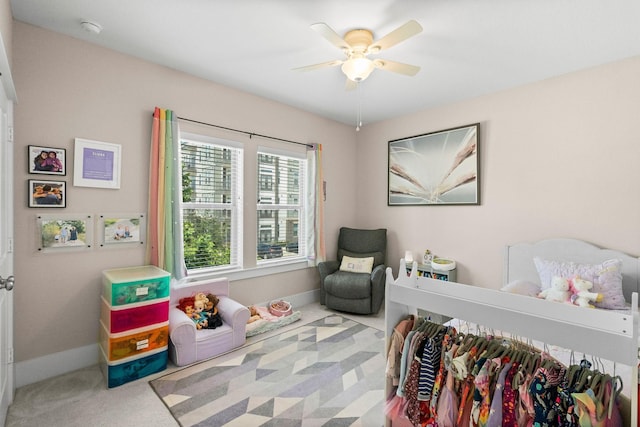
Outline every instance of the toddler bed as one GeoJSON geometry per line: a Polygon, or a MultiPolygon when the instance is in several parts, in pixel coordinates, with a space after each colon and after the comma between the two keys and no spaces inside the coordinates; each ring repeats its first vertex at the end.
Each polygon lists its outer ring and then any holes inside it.
{"type": "Polygon", "coordinates": [[[407,276],[404,260],[400,260],[399,277],[394,280],[391,269],[387,268],[387,278],[385,312],[386,320],[386,334],[389,340],[396,325],[409,314],[416,314],[418,309],[452,318],[451,324],[458,325],[462,322],[528,339],[568,365],[567,358],[574,353],[608,361],[604,369],[615,369],[624,381],[624,393],[628,398],[628,404],[622,415],[630,426],[637,426],[638,376],[638,295],[640,275],[640,260],[619,251],[602,249],[583,241],[572,239],[551,239],[533,243],[516,244],[506,248],[504,268],[504,285],[501,291],[417,276],[416,264],[407,276]],[[605,299],[598,304],[601,308],[586,308],[540,299],[532,296],[549,285],[552,275],[576,274],[577,272],[594,282],[594,290],[605,295],[605,299]],[[616,282],[602,275],[618,259],[621,274],[616,282]]]}

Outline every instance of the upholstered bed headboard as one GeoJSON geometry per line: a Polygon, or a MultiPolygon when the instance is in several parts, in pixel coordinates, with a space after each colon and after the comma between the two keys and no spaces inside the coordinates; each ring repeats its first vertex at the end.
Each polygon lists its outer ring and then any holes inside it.
{"type": "Polygon", "coordinates": [[[504,284],[517,280],[524,280],[540,284],[540,280],[534,262],[534,257],[563,262],[573,262],[583,264],[597,264],[610,259],[622,259],[623,292],[626,300],[630,304],[632,292],[640,292],[640,259],[619,251],[601,248],[581,240],[564,238],[544,240],[532,243],[520,243],[507,246],[505,256],[504,275],[504,284]]]}

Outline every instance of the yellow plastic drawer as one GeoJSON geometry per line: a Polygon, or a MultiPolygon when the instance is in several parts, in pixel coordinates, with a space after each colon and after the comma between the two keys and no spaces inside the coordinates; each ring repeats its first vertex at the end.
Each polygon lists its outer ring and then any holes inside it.
{"type": "Polygon", "coordinates": [[[116,361],[124,358],[131,357],[155,350],[167,346],[169,338],[168,322],[150,326],[152,327],[142,328],[120,333],[109,333],[105,323],[101,322],[100,335],[100,342],[103,350],[106,356],[109,361],[116,361]]]}

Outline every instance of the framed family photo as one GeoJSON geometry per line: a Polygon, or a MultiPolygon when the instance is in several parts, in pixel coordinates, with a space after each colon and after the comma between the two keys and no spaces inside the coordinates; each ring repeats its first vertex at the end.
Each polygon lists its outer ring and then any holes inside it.
{"type": "Polygon", "coordinates": [[[62,176],[66,175],[66,149],[43,146],[28,145],[28,172],[34,174],[45,174],[62,176]]]}
{"type": "Polygon", "coordinates": [[[76,138],[74,149],[74,178],[73,185],[76,186],[116,189],[120,189],[121,155],[121,146],[117,144],[113,144],[104,142],[76,138]]]}
{"type": "Polygon", "coordinates": [[[62,208],[66,207],[67,200],[66,191],[66,181],[40,180],[28,180],[28,193],[29,207],[42,208],[62,208]]]}
{"type": "Polygon", "coordinates": [[[104,214],[99,216],[98,221],[98,231],[101,235],[100,247],[110,246],[113,247],[132,244],[142,244],[145,242],[146,228],[146,220],[144,214],[104,214]]]}
{"type": "Polygon", "coordinates": [[[76,214],[60,215],[55,215],[38,215],[36,219],[37,223],[38,237],[39,243],[38,250],[44,252],[55,252],[69,250],[87,249],[92,247],[92,241],[93,219],[91,215],[76,214]]]}
{"type": "Polygon", "coordinates": [[[391,141],[388,146],[388,206],[425,205],[480,205],[479,123],[468,125],[391,141]]]}

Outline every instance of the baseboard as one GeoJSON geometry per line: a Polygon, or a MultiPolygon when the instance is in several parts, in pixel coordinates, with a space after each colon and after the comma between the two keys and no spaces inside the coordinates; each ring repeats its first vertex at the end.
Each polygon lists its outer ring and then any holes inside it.
{"type": "MultiPolygon", "coordinates": [[[[305,305],[320,301],[320,292],[319,288],[314,290],[308,291],[303,293],[297,294],[291,296],[281,297],[284,300],[290,303],[294,310],[305,305]]],[[[270,300],[265,302],[258,303],[254,305],[261,306],[268,306],[270,300]]]]}
{"type": "MultiPolygon", "coordinates": [[[[97,364],[99,359],[99,346],[97,343],[91,345],[55,353],[32,359],[15,363],[15,388],[20,387],[97,364]]],[[[316,302],[320,301],[320,289],[314,290],[281,298],[291,303],[294,309],[316,302]]],[[[258,304],[266,306],[270,302],[258,304]]]]}
{"type": "Polygon", "coordinates": [[[97,343],[91,345],[64,351],[20,362],[15,363],[15,386],[16,388],[60,375],[97,364],[99,347],[97,343]]]}

